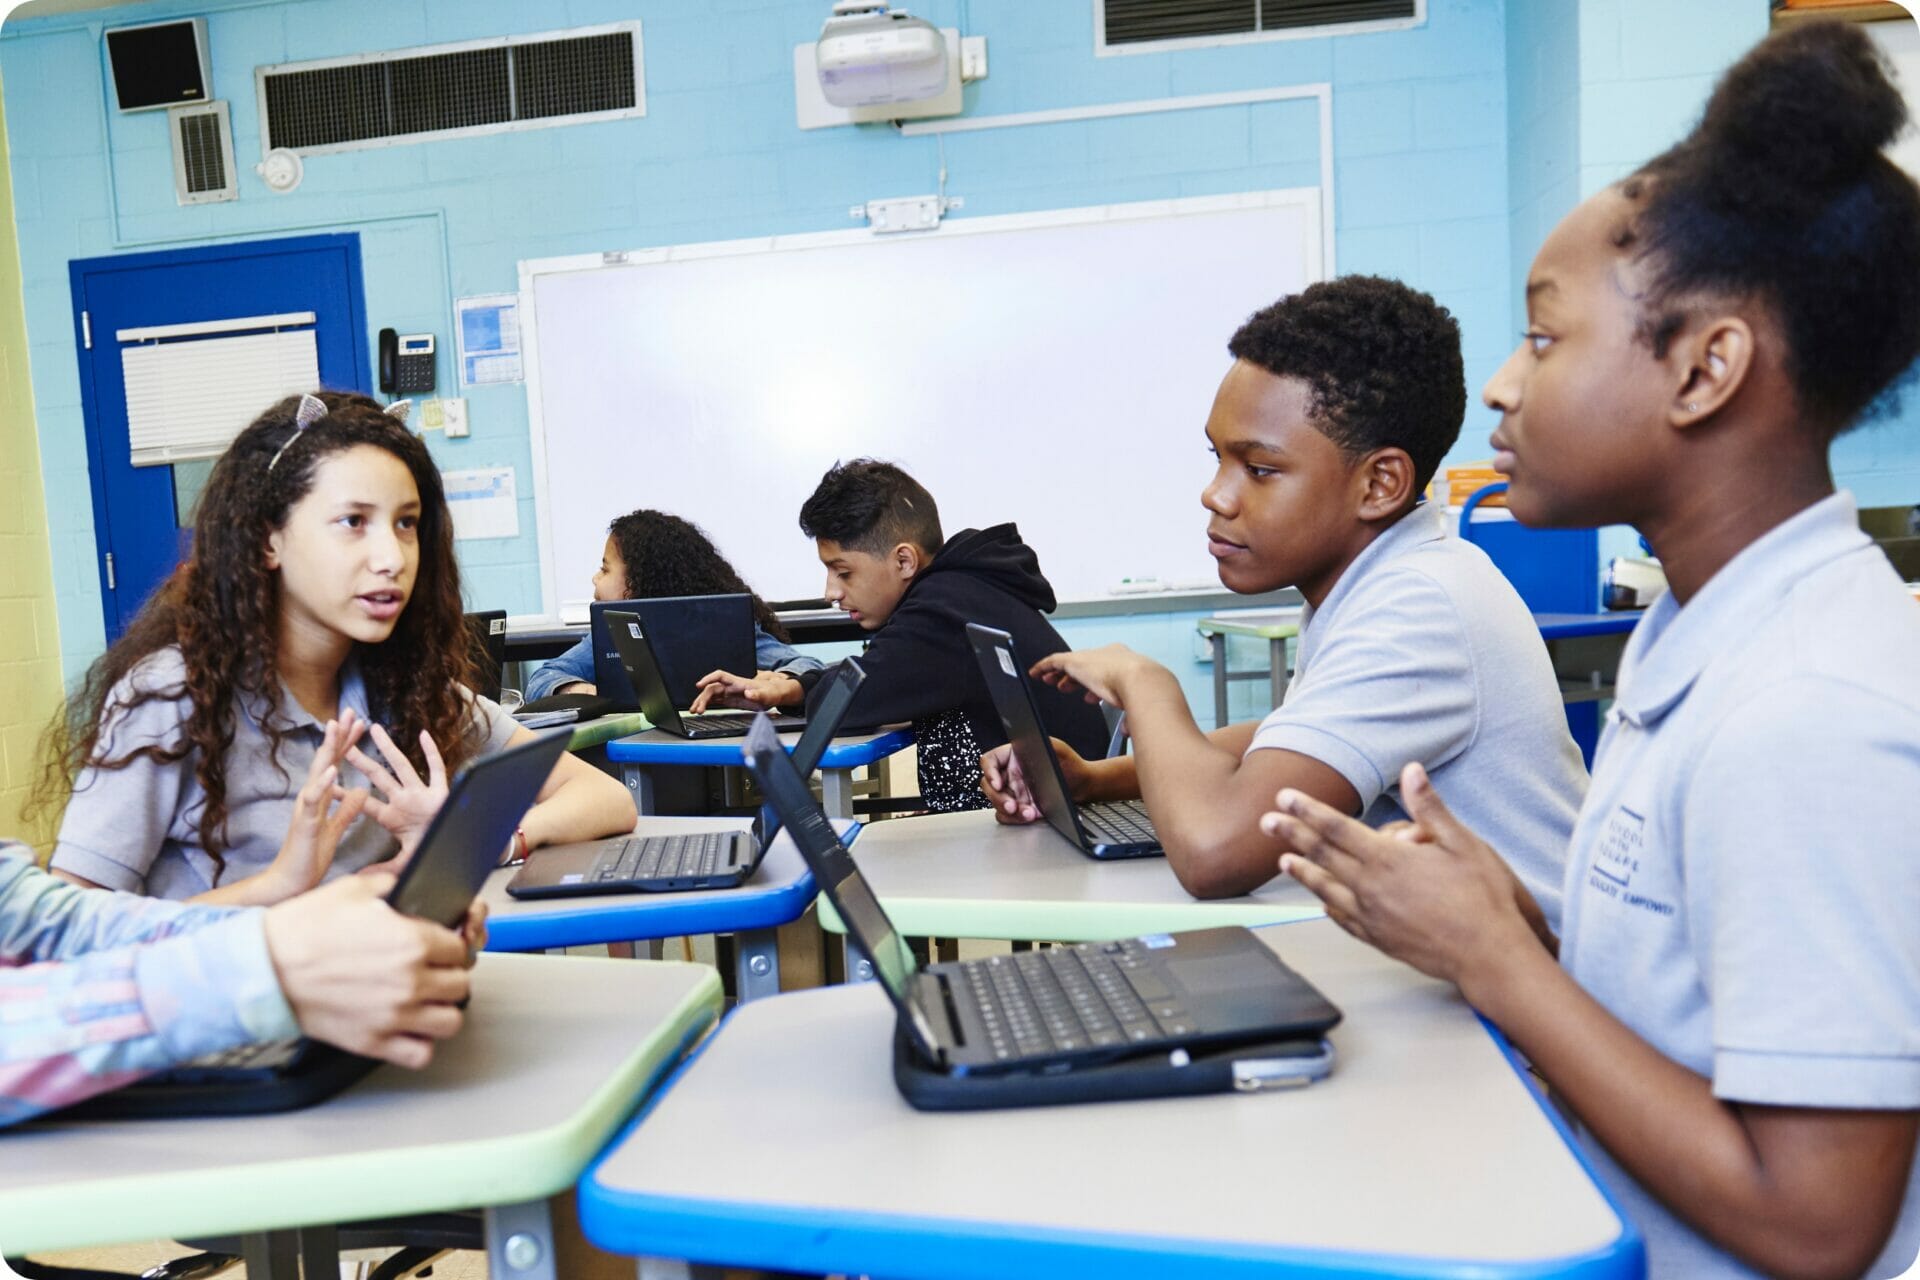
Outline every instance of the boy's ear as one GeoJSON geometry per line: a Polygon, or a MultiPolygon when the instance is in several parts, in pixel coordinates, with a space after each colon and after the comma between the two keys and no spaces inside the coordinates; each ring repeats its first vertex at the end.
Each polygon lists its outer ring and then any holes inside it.
{"type": "Polygon", "coordinates": [[[907,581],[916,576],[924,566],[926,559],[921,549],[915,543],[903,542],[895,545],[890,556],[890,563],[896,574],[903,581],[907,581]]]}
{"type": "Polygon", "coordinates": [[[1362,485],[1358,515],[1363,520],[1372,521],[1396,516],[1416,498],[1415,469],[1412,459],[1404,449],[1390,447],[1375,451],[1362,459],[1355,474],[1362,485]]]}
{"type": "Polygon", "coordinates": [[[1737,394],[1751,371],[1756,354],[1755,334],[1746,320],[1736,316],[1717,317],[1698,327],[1691,326],[1672,341],[1667,358],[1676,375],[1674,384],[1678,388],[1666,409],[1669,425],[1684,430],[1713,416],[1737,394]]]}

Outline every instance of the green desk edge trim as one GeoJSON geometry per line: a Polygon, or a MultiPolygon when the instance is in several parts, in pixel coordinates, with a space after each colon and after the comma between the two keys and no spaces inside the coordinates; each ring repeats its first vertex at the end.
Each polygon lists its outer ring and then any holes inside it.
{"type": "Polygon", "coordinates": [[[1210,637],[1216,634],[1248,636],[1270,640],[1296,637],[1299,632],[1299,622],[1279,623],[1261,623],[1221,618],[1206,618],[1198,621],[1195,626],[1201,635],[1210,637]]]}
{"type": "Polygon", "coordinates": [[[606,716],[578,726],[572,731],[568,750],[576,752],[606,743],[614,739],[646,731],[652,727],[651,722],[640,711],[606,716]]]}
{"type": "MultiPolygon", "coordinates": [[[[1198,901],[1172,904],[884,898],[882,904],[894,926],[903,936],[1075,942],[1101,941],[1144,934],[1231,925],[1254,927],[1318,918],[1325,913],[1317,906],[1198,901]]],[[[820,926],[829,933],[845,934],[845,926],[824,894],[817,902],[820,926]]]]}
{"type": "Polygon", "coordinates": [[[722,983],[713,968],[676,962],[649,962],[702,971],[700,979],[672,1014],[568,1120],[547,1130],[513,1136],[399,1149],[384,1153],[380,1177],[368,1180],[362,1155],[250,1164],[165,1177],[164,1190],[154,1187],[151,1174],[93,1182],[82,1189],[60,1185],[0,1195],[6,1250],[12,1255],[147,1240],[236,1234],[476,1206],[502,1206],[543,1199],[573,1186],[586,1166],[696,1038],[716,1022],[722,1001],[722,983]],[[304,1205],[315,1205],[317,1217],[297,1218],[304,1205]]]}

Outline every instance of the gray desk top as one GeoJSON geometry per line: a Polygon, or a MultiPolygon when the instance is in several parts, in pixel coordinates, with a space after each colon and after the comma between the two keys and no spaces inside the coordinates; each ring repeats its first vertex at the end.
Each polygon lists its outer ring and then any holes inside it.
{"type": "Polygon", "coordinates": [[[718,1012],[721,991],[715,971],[695,965],[488,955],[479,959],[467,1025],[420,1073],[384,1065],[337,1097],[309,1109],[268,1116],[140,1121],[36,1122],[0,1137],[0,1242],[9,1254],[147,1239],[230,1234],[398,1214],[524,1202],[554,1194],[571,1183],[657,1078],[718,1012]]]}
{"type": "MultiPolygon", "coordinates": [[[[986,810],[874,822],[864,826],[853,857],[902,934],[917,936],[1083,941],[1228,924],[1255,926],[1319,916],[1322,910],[1311,894],[1291,879],[1276,879],[1250,896],[1214,901],[1196,900],[1181,887],[1163,857],[1101,862],[1086,857],[1044,823],[1004,827],[986,810]]],[[[823,899],[820,905],[823,926],[841,932],[841,923],[823,899]]]]}
{"type": "Polygon", "coordinates": [[[1548,1275],[1579,1259],[1587,1276],[1636,1274],[1637,1245],[1501,1049],[1455,992],[1355,942],[1327,921],[1265,929],[1261,936],[1344,1010],[1333,1076],[1305,1090],[978,1113],[918,1114],[899,1098],[889,1076],[893,1010],[871,984],[788,994],[742,1007],[582,1184],[588,1233],[606,1248],[723,1263],[909,1276],[1008,1274],[1180,1275],[1230,1260],[1316,1274],[1548,1275]]]}

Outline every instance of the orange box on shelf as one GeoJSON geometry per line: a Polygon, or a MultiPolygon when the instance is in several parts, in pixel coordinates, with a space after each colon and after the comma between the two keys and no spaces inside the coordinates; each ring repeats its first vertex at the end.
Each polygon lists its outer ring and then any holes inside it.
{"type": "MultiPolygon", "coordinates": [[[[1435,497],[1443,497],[1448,507],[1461,507],[1471,495],[1487,485],[1504,481],[1505,477],[1493,469],[1490,460],[1443,467],[1435,481],[1435,497]]],[[[1507,505],[1505,493],[1485,499],[1481,505],[1487,507],[1503,507],[1507,505]]]]}

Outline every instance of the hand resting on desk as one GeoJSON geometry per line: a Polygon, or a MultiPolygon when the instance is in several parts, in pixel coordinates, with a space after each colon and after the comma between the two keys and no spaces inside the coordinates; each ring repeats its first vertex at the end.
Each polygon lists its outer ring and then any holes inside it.
{"type": "Polygon", "coordinates": [[[699,691],[690,707],[690,712],[696,714],[715,708],[729,708],[753,711],[799,705],[805,703],[805,691],[798,681],[784,672],[758,671],[751,677],[742,677],[717,669],[695,682],[699,691]]]}

